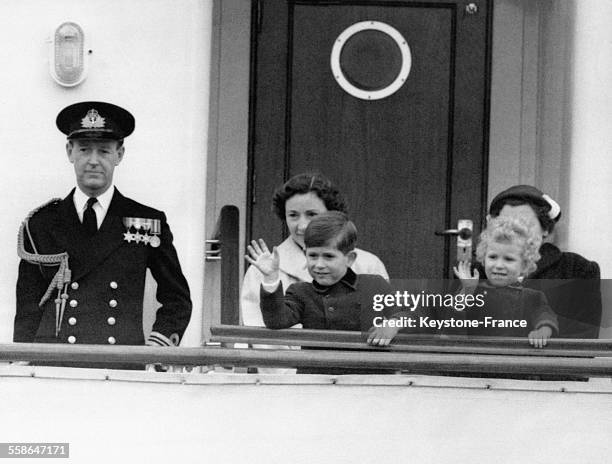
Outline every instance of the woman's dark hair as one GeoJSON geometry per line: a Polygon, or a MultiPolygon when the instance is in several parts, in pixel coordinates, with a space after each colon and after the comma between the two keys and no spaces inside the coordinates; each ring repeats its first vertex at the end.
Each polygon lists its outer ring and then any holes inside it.
{"type": "Polygon", "coordinates": [[[347,206],[343,197],[331,181],[322,175],[315,173],[303,173],[294,176],[291,178],[275,191],[272,202],[274,213],[283,221],[285,221],[285,204],[288,199],[297,194],[305,194],[313,191],[323,201],[328,211],[339,211],[347,214],[347,206]]]}

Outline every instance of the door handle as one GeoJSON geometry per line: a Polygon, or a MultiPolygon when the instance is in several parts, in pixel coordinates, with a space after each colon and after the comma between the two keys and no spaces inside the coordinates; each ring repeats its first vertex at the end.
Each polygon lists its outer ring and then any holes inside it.
{"type": "Polygon", "coordinates": [[[471,261],[472,255],[473,220],[465,219],[459,219],[458,224],[456,229],[448,229],[440,231],[436,231],[434,235],[443,236],[457,236],[457,261],[471,261]]]}
{"type": "Polygon", "coordinates": [[[464,240],[469,240],[472,236],[472,230],[466,226],[461,229],[449,229],[441,231],[436,231],[434,235],[442,236],[446,235],[457,236],[464,240]]]}

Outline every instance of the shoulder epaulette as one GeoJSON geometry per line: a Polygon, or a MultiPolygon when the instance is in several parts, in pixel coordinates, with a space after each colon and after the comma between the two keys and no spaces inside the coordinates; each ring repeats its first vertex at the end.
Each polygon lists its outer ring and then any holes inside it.
{"type": "Polygon", "coordinates": [[[31,211],[28,214],[24,220],[27,226],[27,223],[31,217],[32,217],[38,212],[50,206],[56,206],[60,204],[61,198],[52,198],[52,199],[35,208],[31,211]]]}

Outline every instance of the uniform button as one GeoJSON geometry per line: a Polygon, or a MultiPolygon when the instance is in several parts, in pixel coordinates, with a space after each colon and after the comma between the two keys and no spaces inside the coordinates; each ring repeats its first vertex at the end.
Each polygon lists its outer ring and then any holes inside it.
{"type": "Polygon", "coordinates": [[[109,284],[112,289],[117,289],[118,287],[118,286],[117,282],[113,281],[111,281],[110,284],[109,284]]]}
{"type": "Polygon", "coordinates": [[[71,287],[73,290],[77,290],[79,288],[79,284],[77,282],[73,282],[71,283],[71,287]]]}
{"type": "Polygon", "coordinates": [[[109,305],[111,308],[115,308],[117,305],[117,301],[113,299],[109,301],[109,305]]]}
{"type": "Polygon", "coordinates": [[[329,311],[332,312],[336,311],[335,310],[335,308],[333,307],[329,307],[329,311]]]}
{"type": "Polygon", "coordinates": [[[69,305],[73,308],[77,307],[78,303],[78,301],[74,299],[70,301],[69,305]]]}
{"type": "Polygon", "coordinates": [[[68,343],[73,344],[76,342],[76,337],[74,336],[69,336],[67,340],[68,340],[68,343]]]}
{"type": "Polygon", "coordinates": [[[115,325],[116,321],[117,320],[113,317],[109,317],[107,320],[107,323],[112,326],[113,325],[115,325]]]}
{"type": "Polygon", "coordinates": [[[77,323],[77,319],[74,317],[70,317],[68,320],[69,325],[73,326],[77,323]]]}
{"type": "Polygon", "coordinates": [[[108,337],[108,343],[112,345],[116,343],[116,339],[115,338],[111,336],[112,337],[108,337]]]}

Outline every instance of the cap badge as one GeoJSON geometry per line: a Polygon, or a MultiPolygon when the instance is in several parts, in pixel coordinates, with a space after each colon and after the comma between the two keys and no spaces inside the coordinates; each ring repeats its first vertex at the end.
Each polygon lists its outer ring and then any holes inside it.
{"type": "Polygon", "coordinates": [[[81,121],[81,127],[89,129],[92,128],[105,128],[105,118],[101,117],[98,112],[94,109],[90,109],[87,113],[85,117],[81,121]]]}

